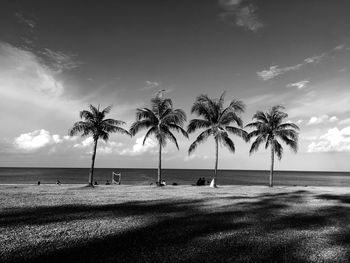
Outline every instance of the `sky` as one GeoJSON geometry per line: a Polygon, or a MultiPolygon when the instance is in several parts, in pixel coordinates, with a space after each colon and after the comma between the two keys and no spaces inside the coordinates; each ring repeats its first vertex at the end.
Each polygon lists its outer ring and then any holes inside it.
{"type": "MultiPolygon", "coordinates": [[[[89,104],[114,107],[108,117],[125,121],[127,130],[135,119],[135,108],[150,106],[150,100],[159,89],[166,89],[166,95],[172,99],[175,107],[184,109],[188,120],[197,116],[190,114],[190,109],[196,97],[201,93],[217,99],[226,90],[226,106],[234,98],[242,100],[248,106],[242,117],[245,124],[249,123],[257,110],[265,111],[277,104],[284,105],[289,116],[287,120],[297,123],[300,129],[298,154],[294,154],[285,146],[283,159],[275,164],[277,170],[295,170],[348,171],[350,167],[350,18],[350,2],[346,0],[331,1],[327,0],[219,0],[77,1],[7,0],[2,2],[0,13],[0,167],[90,167],[93,140],[87,138],[71,137],[67,135],[74,122],[79,121],[79,111],[87,109],[89,104]]],[[[117,167],[157,168],[157,142],[152,138],[142,145],[144,131],[132,138],[114,133],[108,143],[98,143],[96,167],[117,167]]],[[[193,134],[187,139],[178,134],[179,150],[169,143],[163,152],[163,168],[213,168],[215,160],[214,140],[210,139],[198,147],[194,155],[188,156],[187,151],[197,134],[193,134]]],[[[231,136],[236,146],[235,155],[222,147],[219,151],[219,169],[269,169],[270,161],[269,152],[262,147],[256,154],[249,155],[249,145],[237,137],[231,136]]]]}

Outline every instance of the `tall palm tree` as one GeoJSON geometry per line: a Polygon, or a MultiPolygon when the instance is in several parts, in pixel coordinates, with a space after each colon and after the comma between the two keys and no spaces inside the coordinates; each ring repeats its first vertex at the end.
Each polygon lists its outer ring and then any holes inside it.
{"type": "Polygon", "coordinates": [[[168,98],[164,98],[162,92],[158,92],[158,93],[155,97],[151,99],[151,109],[147,108],[138,108],[136,111],[136,121],[131,125],[130,132],[133,136],[140,131],[144,129],[148,129],[144,137],[143,142],[143,146],[147,139],[152,135],[154,135],[158,143],[159,147],[159,155],[158,172],[157,185],[162,186],[161,162],[161,158],[162,148],[166,147],[167,140],[172,141],[176,146],[178,150],[179,148],[176,137],[174,135],[171,131],[172,130],[182,133],[182,135],[188,138],[187,132],[183,129],[183,125],[186,120],[186,115],[184,111],[180,109],[173,109],[172,99],[168,98]]]}
{"type": "Polygon", "coordinates": [[[211,134],[214,138],[215,142],[215,160],[214,177],[211,186],[216,188],[217,178],[218,156],[218,149],[219,143],[222,144],[233,153],[235,152],[235,146],[233,141],[229,138],[229,134],[236,135],[245,139],[247,134],[243,129],[243,122],[240,115],[245,110],[245,106],[243,102],[235,99],[231,101],[228,107],[224,108],[224,101],[225,91],[218,99],[213,99],[203,94],[197,97],[191,109],[191,113],[196,113],[197,115],[202,117],[202,119],[192,119],[189,124],[187,130],[189,134],[194,132],[199,129],[204,129],[190,146],[188,151],[189,155],[197,148],[198,144],[205,142],[211,134]],[[239,127],[232,126],[234,123],[239,127]]]}
{"type": "Polygon", "coordinates": [[[278,139],[282,141],[288,146],[295,152],[297,152],[298,140],[298,132],[299,128],[296,124],[287,122],[288,123],[282,123],[284,119],[288,117],[288,114],[282,111],[282,110],[286,109],[282,106],[278,105],[271,108],[270,111],[265,113],[261,111],[257,111],[253,116],[253,121],[255,118],[255,122],[250,123],[245,127],[251,127],[256,129],[248,134],[248,140],[254,137],[256,137],[255,141],[251,144],[250,154],[258,150],[259,146],[263,143],[265,143],[265,150],[270,146],[271,150],[271,166],[270,171],[269,186],[273,187],[274,158],[275,153],[280,160],[282,158],[283,148],[278,139]]]}
{"type": "Polygon", "coordinates": [[[112,105],[107,107],[101,111],[97,108],[92,105],[89,105],[90,111],[84,110],[80,112],[80,118],[85,120],[74,123],[73,127],[69,131],[69,135],[73,136],[81,133],[82,137],[92,136],[94,142],[92,160],[91,168],[89,174],[89,185],[93,187],[93,178],[95,159],[98,140],[101,139],[107,142],[109,138],[110,133],[118,132],[118,133],[130,135],[128,131],[119,126],[125,124],[125,122],[119,120],[111,119],[105,119],[105,116],[112,110],[112,105]]]}

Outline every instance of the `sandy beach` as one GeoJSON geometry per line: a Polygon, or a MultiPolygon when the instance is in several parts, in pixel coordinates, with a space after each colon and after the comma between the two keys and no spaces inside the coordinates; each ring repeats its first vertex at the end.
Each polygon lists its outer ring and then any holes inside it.
{"type": "Polygon", "coordinates": [[[168,186],[159,188],[154,186],[99,186],[92,189],[84,185],[0,185],[0,262],[7,262],[82,262],[350,262],[350,228],[349,224],[350,212],[350,187],[279,187],[269,188],[265,186],[224,186],[214,189],[208,187],[182,186],[168,186]]]}

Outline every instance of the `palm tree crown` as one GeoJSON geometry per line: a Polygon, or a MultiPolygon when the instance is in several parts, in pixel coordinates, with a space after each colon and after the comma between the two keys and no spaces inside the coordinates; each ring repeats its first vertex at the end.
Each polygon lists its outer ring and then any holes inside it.
{"type": "Polygon", "coordinates": [[[107,107],[101,111],[97,108],[92,105],[89,105],[90,111],[84,110],[80,112],[80,118],[85,120],[74,123],[73,127],[69,131],[69,135],[73,136],[81,133],[82,137],[92,136],[94,143],[93,153],[92,158],[92,162],[89,177],[89,185],[93,187],[93,178],[94,166],[98,140],[102,139],[106,142],[108,141],[110,133],[118,132],[119,133],[130,135],[128,131],[120,127],[120,125],[126,124],[122,121],[113,119],[105,119],[105,117],[111,110],[112,106],[107,107]]]}
{"type": "Polygon", "coordinates": [[[107,107],[101,111],[99,111],[99,107],[97,108],[92,105],[89,105],[90,111],[84,110],[80,112],[80,118],[86,121],[81,121],[74,123],[73,127],[70,129],[69,133],[70,137],[81,133],[83,137],[92,136],[94,140],[103,139],[106,143],[109,138],[109,134],[117,132],[123,134],[130,135],[128,131],[119,126],[125,124],[125,122],[119,120],[111,119],[105,119],[105,116],[112,110],[112,105],[107,107]]]}
{"type": "Polygon", "coordinates": [[[296,124],[287,122],[288,123],[282,123],[284,119],[288,117],[288,114],[282,111],[284,107],[280,105],[272,107],[270,111],[265,113],[261,111],[256,112],[253,117],[256,121],[248,124],[246,127],[251,127],[256,129],[248,134],[248,138],[249,140],[254,137],[256,137],[255,141],[253,142],[250,150],[250,154],[258,150],[259,146],[263,143],[265,143],[265,150],[271,145],[275,153],[280,160],[283,154],[283,148],[278,139],[282,141],[287,145],[295,152],[297,152],[298,140],[298,132],[299,128],[296,124]]]}
{"type": "Polygon", "coordinates": [[[212,99],[205,95],[198,96],[191,109],[191,113],[195,113],[204,119],[192,119],[188,126],[187,132],[192,133],[199,129],[205,129],[190,146],[188,151],[190,155],[197,147],[199,144],[205,142],[211,134],[214,136],[215,140],[221,143],[233,153],[235,152],[235,146],[233,142],[229,137],[229,134],[237,135],[243,138],[246,136],[246,132],[242,129],[243,123],[240,114],[244,112],[245,106],[243,102],[238,100],[233,99],[228,107],[224,108],[224,97],[225,93],[223,93],[219,99],[212,99]],[[231,126],[235,123],[238,127],[231,126]]]}
{"type": "Polygon", "coordinates": [[[186,115],[184,111],[180,109],[173,109],[173,104],[171,98],[164,98],[161,92],[151,99],[151,108],[138,108],[136,111],[136,121],[131,125],[130,132],[133,136],[140,131],[144,129],[148,129],[144,137],[143,144],[144,145],[146,140],[152,135],[154,135],[159,145],[159,158],[158,179],[158,183],[161,183],[161,149],[165,147],[168,140],[172,142],[176,145],[177,149],[179,149],[178,143],[176,138],[172,131],[173,130],[179,132],[188,139],[188,133],[183,129],[183,125],[186,120],[186,115]]]}
{"type": "Polygon", "coordinates": [[[242,128],[243,124],[240,114],[244,112],[245,106],[243,102],[235,99],[232,100],[228,107],[224,108],[224,97],[225,93],[223,93],[219,99],[212,99],[203,94],[197,97],[191,109],[191,113],[196,113],[197,115],[202,117],[202,119],[192,119],[189,124],[187,130],[188,133],[192,133],[199,129],[204,129],[204,131],[200,133],[194,142],[190,146],[188,152],[190,154],[196,149],[199,144],[205,142],[211,135],[214,137],[216,149],[216,158],[214,172],[214,177],[211,186],[216,187],[216,183],[218,160],[218,144],[221,143],[233,153],[235,152],[235,147],[234,142],[230,139],[229,134],[236,135],[245,139],[247,134],[242,128]],[[238,127],[233,126],[235,123],[238,127]]]}

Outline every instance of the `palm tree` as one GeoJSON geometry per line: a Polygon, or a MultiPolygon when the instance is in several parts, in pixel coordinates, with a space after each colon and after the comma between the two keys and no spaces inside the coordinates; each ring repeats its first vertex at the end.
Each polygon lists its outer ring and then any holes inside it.
{"type": "Polygon", "coordinates": [[[136,111],[136,121],[131,125],[130,132],[133,136],[140,131],[144,129],[148,129],[144,137],[143,142],[143,146],[147,139],[152,135],[154,135],[158,143],[159,147],[159,155],[158,172],[157,185],[160,186],[162,185],[161,163],[161,158],[162,148],[166,147],[167,140],[172,141],[176,146],[178,150],[179,148],[176,137],[174,135],[171,131],[172,130],[182,133],[182,135],[188,138],[187,132],[182,128],[184,123],[186,120],[186,115],[184,111],[180,109],[173,109],[172,99],[168,98],[164,98],[161,90],[155,97],[151,99],[151,109],[147,108],[138,108],[136,111]]]}
{"type": "Polygon", "coordinates": [[[243,102],[235,99],[231,101],[228,107],[224,108],[224,101],[225,91],[218,99],[213,99],[203,94],[197,97],[191,109],[191,113],[195,113],[204,119],[192,119],[189,124],[187,130],[189,134],[194,132],[199,129],[204,129],[190,146],[188,151],[189,155],[197,148],[198,144],[205,142],[211,134],[214,138],[215,142],[215,160],[214,177],[211,186],[216,187],[217,178],[218,156],[218,147],[220,142],[233,153],[235,152],[235,146],[233,141],[229,138],[229,134],[236,135],[245,139],[247,133],[242,129],[243,123],[240,114],[244,112],[245,106],[243,102]],[[235,123],[238,127],[231,126],[235,123]]]}
{"type": "Polygon", "coordinates": [[[283,148],[278,139],[282,141],[288,146],[295,152],[297,152],[298,134],[299,127],[296,124],[288,122],[286,123],[282,123],[283,120],[288,117],[288,114],[282,111],[286,108],[278,104],[277,106],[272,107],[270,111],[265,113],[261,111],[257,111],[253,116],[253,121],[255,118],[255,122],[250,123],[245,127],[252,127],[256,129],[248,134],[248,139],[249,141],[252,137],[256,137],[255,141],[251,144],[250,154],[258,150],[259,146],[263,143],[265,143],[265,149],[267,149],[270,145],[271,149],[271,162],[269,186],[273,187],[274,158],[275,154],[276,154],[280,161],[283,153],[283,148]]]}
{"type": "Polygon", "coordinates": [[[93,187],[93,176],[97,144],[100,138],[107,142],[109,138],[110,133],[118,132],[118,133],[130,135],[128,131],[119,126],[125,124],[125,122],[119,120],[109,119],[105,119],[105,116],[112,110],[112,105],[107,107],[101,111],[97,108],[92,105],[89,105],[90,111],[84,110],[80,112],[80,118],[85,120],[74,123],[73,127],[69,131],[69,135],[72,136],[81,133],[83,137],[92,136],[94,142],[92,160],[91,168],[89,174],[89,185],[93,187]]]}

